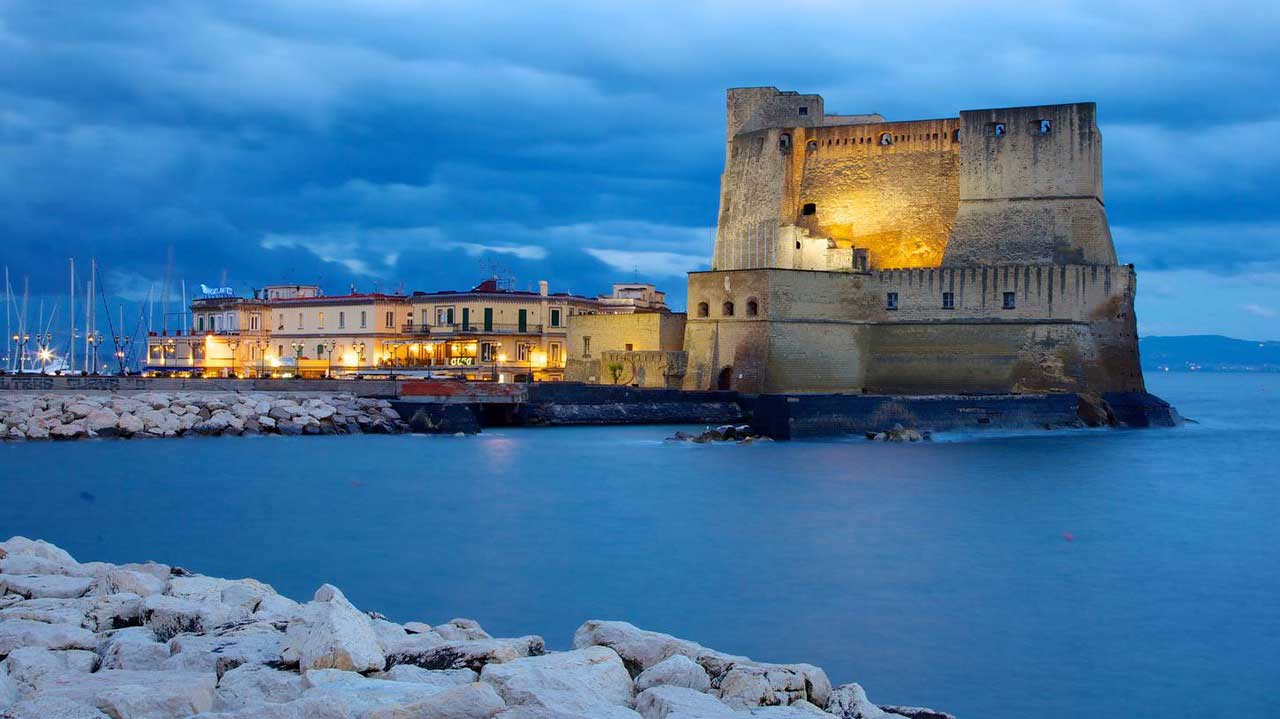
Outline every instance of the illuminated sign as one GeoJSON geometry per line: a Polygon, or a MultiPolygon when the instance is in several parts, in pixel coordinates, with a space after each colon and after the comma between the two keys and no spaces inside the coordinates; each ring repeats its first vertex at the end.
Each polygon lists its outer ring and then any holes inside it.
{"type": "Polygon", "coordinates": [[[232,287],[211,287],[201,284],[200,286],[202,294],[208,298],[229,298],[234,296],[234,291],[232,287]]]}
{"type": "Polygon", "coordinates": [[[474,362],[474,358],[470,357],[450,357],[449,362],[450,366],[471,366],[474,362]]]}

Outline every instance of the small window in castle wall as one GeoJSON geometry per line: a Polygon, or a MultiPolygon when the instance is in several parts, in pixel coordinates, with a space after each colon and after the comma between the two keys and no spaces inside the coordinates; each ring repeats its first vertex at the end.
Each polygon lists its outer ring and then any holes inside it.
{"type": "Polygon", "coordinates": [[[955,129],[952,134],[952,142],[956,143],[960,142],[961,133],[961,129],[955,129]]]}
{"type": "Polygon", "coordinates": [[[709,304],[706,302],[702,302],[698,304],[697,315],[699,317],[709,317],[709,304]]]}
{"type": "Polygon", "coordinates": [[[808,151],[817,151],[819,146],[818,142],[815,140],[809,140],[806,147],[808,151]]]}
{"type": "Polygon", "coordinates": [[[954,309],[954,292],[942,292],[942,309],[954,309]]]}
{"type": "Polygon", "coordinates": [[[883,133],[880,137],[879,144],[883,146],[890,146],[893,142],[893,136],[889,133],[883,133]]]}
{"type": "Polygon", "coordinates": [[[1030,122],[1030,128],[1031,134],[1038,136],[1045,136],[1051,134],[1052,128],[1052,121],[1047,119],[1040,119],[1030,122]]]}
{"type": "Polygon", "coordinates": [[[1003,309],[1014,309],[1016,301],[1016,292],[1003,292],[1003,309]]]}
{"type": "Polygon", "coordinates": [[[748,301],[746,307],[746,314],[749,316],[758,316],[758,302],[753,299],[748,301]]]}
{"type": "Polygon", "coordinates": [[[891,292],[886,294],[886,310],[898,310],[898,293],[894,292],[891,292]]]}
{"type": "Polygon", "coordinates": [[[798,114],[805,117],[808,113],[808,106],[800,106],[798,109],[798,114]]]}
{"type": "Polygon", "coordinates": [[[988,123],[987,130],[989,136],[998,137],[1004,137],[1007,133],[1007,125],[1004,123],[988,123]]]}
{"type": "Polygon", "coordinates": [[[731,301],[726,301],[722,307],[722,312],[723,316],[730,317],[734,316],[734,305],[731,301]]]}
{"type": "Polygon", "coordinates": [[[784,133],[779,136],[779,149],[783,151],[789,151],[791,148],[791,134],[784,133]]]}
{"type": "Polygon", "coordinates": [[[816,215],[816,203],[805,203],[802,207],[802,215],[816,215]]]}

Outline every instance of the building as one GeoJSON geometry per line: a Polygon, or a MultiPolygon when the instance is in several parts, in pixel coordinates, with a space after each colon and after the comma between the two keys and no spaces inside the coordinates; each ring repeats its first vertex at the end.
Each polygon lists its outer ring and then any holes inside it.
{"type": "Polygon", "coordinates": [[[566,340],[570,317],[598,313],[600,303],[597,299],[565,293],[550,293],[547,281],[539,281],[537,292],[516,290],[503,286],[497,279],[489,279],[466,291],[414,292],[411,299],[412,318],[405,326],[394,355],[397,365],[432,370],[434,374],[450,374],[475,379],[497,378],[501,381],[558,380],[563,378],[566,356],[566,340]]]}
{"type": "Polygon", "coordinates": [[[268,318],[270,314],[266,303],[257,297],[245,298],[216,294],[194,299],[190,307],[190,329],[153,333],[148,337],[147,368],[148,372],[194,376],[263,376],[269,344],[268,318]]]}
{"type": "Polygon", "coordinates": [[[598,296],[599,312],[609,314],[629,314],[639,312],[668,312],[665,293],[657,289],[654,285],[646,283],[615,283],[611,294],[598,296]]]}
{"type": "Polygon", "coordinates": [[[612,294],[599,296],[600,314],[573,316],[569,323],[565,379],[589,383],[631,385],[645,387],[679,388],[682,384],[686,360],[683,346],[686,314],[670,312],[665,301],[665,294],[650,284],[622,283],[613,285],[612,294]]]}
{"type": "Polygon", "coordinates": [[[1101,139],[1093,103],[964,111],[954,118],[889,123],[879,115],[827,115],[821,97],[769,88],[730,89],[727,98],[727,145],[712,270],[689,274],[685,388],[764,392],[857,392],[896,393],[1142,391],[1136,340],[1134,268],[1116,263],[1101,186],[1101,139]]]}
{"type": "Polygon", "coordinates": [[[390,366],[401,337],[401,328],[411,321],[411,305],[407,296],[381,293],[353,293],[328,297],[311,287],[303,286],[304,292],[290,294],[284,288],[270,287],[262,291],[271,312],[270,342],[266,360],[280,372],[306,377],[349,375],[382,371],[390,366]]]}

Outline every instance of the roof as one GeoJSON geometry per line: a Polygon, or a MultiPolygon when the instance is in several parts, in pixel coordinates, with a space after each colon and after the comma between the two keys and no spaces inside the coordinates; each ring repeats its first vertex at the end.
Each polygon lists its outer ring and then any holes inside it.
{"type": "Polygon", "coordinates": [[[591,302],[596,302],[594,298],[563,292],[551,293],[543,296],[540,292],[530,291],[512,290],[499,287],[497,280],[492,278],[485,280],[470,290],[463,291],[455,290],[442,290],[430,292],[416,291],[412,294],[415,299],[424,298],[447,297],[451,298],[473,296],[523,298],[538,298],[542,297],[579,300],[591,302]]]}
{"type": "Polygon", "coordinates": [[[379,293],[356,293],[343,295],[328,295],[301,297],[275,298],[266,301],[271,304],[281,303],[286,304],[325,303],[343,302],[348,303],[374,301],[406,301],[409,297],[402,295],[379,293]]]}

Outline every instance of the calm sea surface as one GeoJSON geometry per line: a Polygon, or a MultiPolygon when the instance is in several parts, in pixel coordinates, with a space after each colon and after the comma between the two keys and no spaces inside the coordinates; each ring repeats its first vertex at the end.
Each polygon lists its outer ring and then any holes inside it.
{"type": "Polygon", "coordinates": [[[307,598],[323,581],[339,585],[357,606],[403,621],[474,617],[495,635],[543,634],[553,648],[566,648],[578,623],[589,618],[618,618],[762,660],[810,662],[825,667],[834,682],[860,681],[876,702],[931,704],[967,719],[1266,715],[1274,710],[1280,662],[1280,375],[1159,374],[1148,377],[1151,388],[1201,424],[1170,430],[951,435],[931,444],[893,446],[853,440],[726,446],[663,444],[672,427],[500,430],[469,438],[404,436],[262,438],[0,444],[0,534],[46,538],[86,561],[159,560],[211,575],[260,578],[294,598],[307,598]]]}

